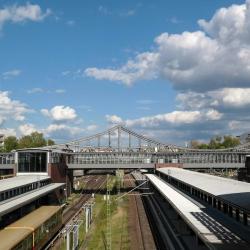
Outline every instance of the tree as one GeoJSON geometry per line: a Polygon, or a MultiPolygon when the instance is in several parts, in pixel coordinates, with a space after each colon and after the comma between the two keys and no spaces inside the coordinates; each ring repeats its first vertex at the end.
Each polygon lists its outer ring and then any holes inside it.
{"type": "Polygon", "coordinates": [[[223,146],[226,148],[238,146],[240,143],[240,142],[239,138],[238,138],[231,136],[224,136],[223,146]]]}
{"type": "Polygon", "coordinates": [[[13,150],[18,148],[18,141],[16,137],[14,136],[9,136],[5,138],[4,143],[4,148],[3,148],[5,152],[9,152],[13,150]]]}
{"type": "Polygon", "coordinates": [[[201,145],[199,141],[197,140],[191,140],[190,145],[191,148],[198,149],[200,146],[201,145]]]}
{"type": "Polygon", "coordinates": [[[52,139],[48,139],[47,144],[49,146],[51,146],[55,144],[55,143],[52,139]]]}
{"type": "Polygon", "coordinates": [[[217,136],[213,138],[211,138],[208,144],[204,143],[200,143],[199,141],[191,141],[191,146],[192,148],[205,149],[223,149],[237,146],[241,143],[240,142],[239,138],[233,137],[235,136],[226,135],[222,137],[221,136],[217,136]]]}
{"type": "Polygon", "coordinates": [[[18,149],[19,148],[27,148],[38,147],[42,147],[47,145],[47,141],[44,138],[42,133],[36,132],[34,132],[29,135],[24,136],[19,139],[18,149]]]}

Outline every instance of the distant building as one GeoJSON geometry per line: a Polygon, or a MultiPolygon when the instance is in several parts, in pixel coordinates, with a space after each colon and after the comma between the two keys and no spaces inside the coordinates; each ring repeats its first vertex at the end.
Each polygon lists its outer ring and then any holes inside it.
{"type": "Polygon", "coordinates": [[[4,141],[5,137],[4,134],[0,134],[0,147],[4,146],[4,141]]]}
{"type": "Polygon", "coordinates": [[[245,133],[239,136],[236,137],[239,138],[241,143],[246,143],[250,142],[250,133],[245,133]]]}

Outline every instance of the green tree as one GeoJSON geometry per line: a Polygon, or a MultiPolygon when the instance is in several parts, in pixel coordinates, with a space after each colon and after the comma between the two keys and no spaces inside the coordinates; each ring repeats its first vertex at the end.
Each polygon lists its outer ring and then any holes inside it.
{"type": "Polygon", "coordinates": [[[47,144],[49,146],[51,146],[55,144],[55,143],[52,139],[48,139],[47,144]]]}
{"type": "Polygon", "coordinates": [[[11,150],[17,149],[18,145],[18,141],[16,137],[14,136],[9,136],[5,138],[4,143],[3,151],[8,152],[13,151],[11,150]]]}
{"type": "Polygon", "coordinates": [[[196,143],[192,146],[197,146],[192,148],[207,149],[223,149],[237,146],[240,144],[240,140],[237,138],[233,136],[229,135],[226,135],[222,137],[221,136],[217,136],[213,138],[211,138],[209,144],[203,143],[202,144],[197,141],[194,142],[196,143]]]}
{"type": "Polygon", "coordinates": [[[213,149],[219,149],[221,148],[221,144],[222,138],[223,137],[217,136],[213,138],[212,138],[209,143],[208,148],[213,149]]]}
{"type": "Polygon", "coordinates": [[[234,147],[239,145],[240,143],[240,142],[239,138],[238,138],[231,136],[224,136],[224,140],[223,143],[222,143],[225,148],[234,147]]]}
{"type": "Polygon", "coordinates": [[[19,139],[18,148],[25,148],[40,147],[45,146],[47,145],[47,141],[44,138],[42,133],[36,132],[34,132],[29,135],[24,136],[19,139]]]}

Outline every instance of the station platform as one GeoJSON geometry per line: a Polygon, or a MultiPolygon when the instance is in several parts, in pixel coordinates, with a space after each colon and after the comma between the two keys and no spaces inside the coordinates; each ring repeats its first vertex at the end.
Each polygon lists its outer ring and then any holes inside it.
{"type": "Polygon", "coordinates": [[[187,198],[157,176],[152,174],[146,174],[147,177],[152,184],[175,210],[182,219],[186,224],[204,243],[209,249],[230,250],[243,250],[250,249],[250,244],[240,238],[234,233],[210,216],[204,212],[203,208],[192,202],[187,198]]]}
{"type": "Polygon", "coordinates": [[[31,202],[36,200],[56,190],[56,189],[64,187],[66,185],[63,183],[52,183],[47,185],[31,191],[12,198],[13,199],[9,199],[0,203],[0,216],[2,216],[11,212],[17,209],[22,207],[27,204],[31,203],[31,202]]]}
{"type": "Polygon", "coordinates": [[[0,193],[5,191],[14,189],[18,187],[20,187],[38,182],[42,182],[46,180],[48,180],[51,178],[47,175],[37,175],[33,174],[35,175],[23,175],[10,178],[6,179],[0,180],[0,193]]]}
{"type": "Polygon", "coordinates": [[[231,179],[216,176],[178,168],[163,168],[156,171],[167,176],[168,176],[188,185],[193,188],[206,193],[212,196],[222,200],[233,206],[238,207],[246,211],[246,212],[250,211],[250,183],[243,182],[231,179]]]}

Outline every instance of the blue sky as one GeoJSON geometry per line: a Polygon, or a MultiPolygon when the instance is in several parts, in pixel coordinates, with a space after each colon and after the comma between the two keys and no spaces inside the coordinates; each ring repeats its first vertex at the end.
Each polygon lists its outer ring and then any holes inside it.
{"type": "Polygon", "coordinates": [[[250,54],[248,30],[250,26],[248,1],[217,1],[213,0],[167,1],[119,1],[115,0],[105,1],[58,1],[0,1],[0,132],[20,136],[37,130],[59,142],[99,131],[115,124],[121,123],[144,134],[164,141],[182,145],[192,139],[205,140],[217,134],[241,134],[248,129],[249,116],[247,111],[250,105],[246,93],[250,93],[249,72],[249,62],[250,54]]]}

